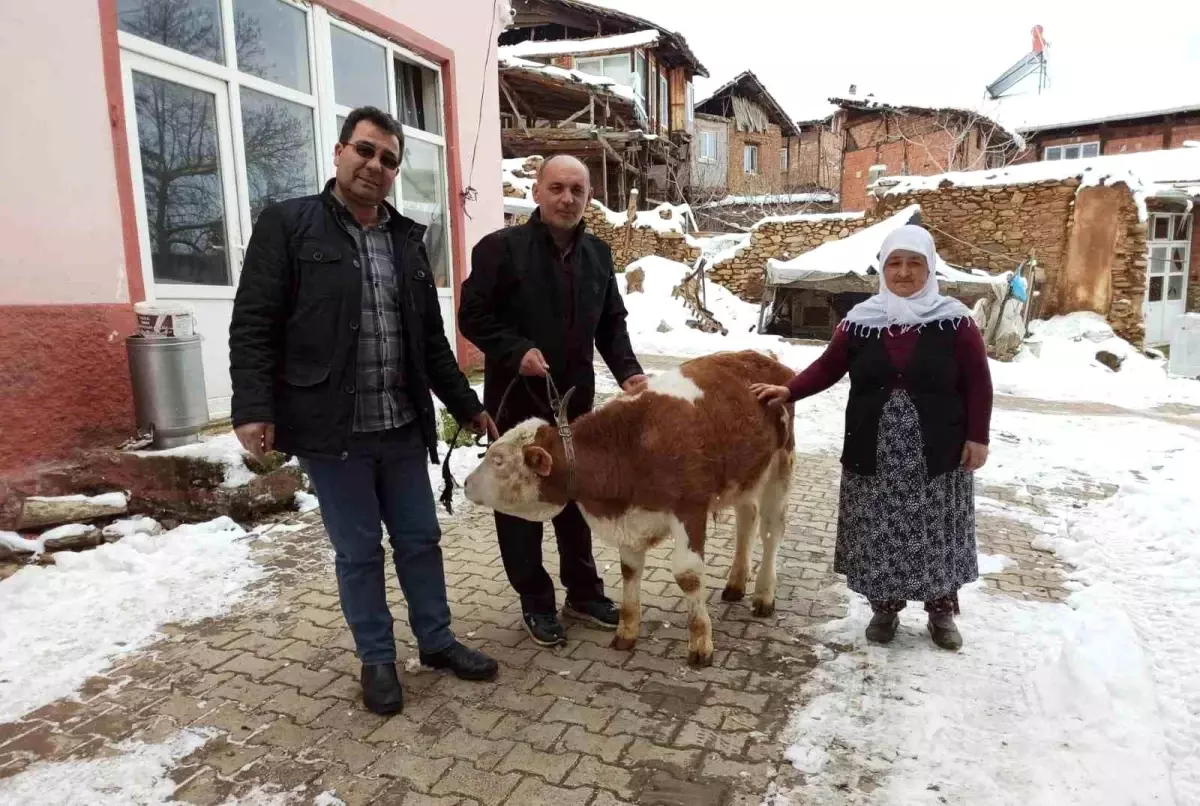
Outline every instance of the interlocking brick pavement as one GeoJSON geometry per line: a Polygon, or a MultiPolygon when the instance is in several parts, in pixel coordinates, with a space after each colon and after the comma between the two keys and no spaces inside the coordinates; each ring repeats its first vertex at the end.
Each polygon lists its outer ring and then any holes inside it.
{"type": "MultiPolygon", "coordinates": [[[[489,512],[471,508],[445,520],[443,545],[456,631],[460,638],[500,659],[501,673],[495,682],[471,683],[415,666],[416,649],[394,574],[388,581],[406,689],[405,713],[386,720],[362,710],[357,681],[358,665],[339,610],[330,549],[317,514],[291,517],[307,528],[255,543],[255,559],[271,569],[252,601],[226,617],[187,625],[167,625],[167,638],[88,681],[76,699],[57,702],[0,728],[0,778],[15,775],[34,763],[97,758],[125,739],[162,743],[184,728],[210,728],[214,737],[172,769],[178,801],[209,805],[260,791],[294,792],[298,803],[310,803],[319,792],[331,791],[348,804],[617,806],[621,804],[758,804],[769,783],[794,779],[780,740],[800,684],[818,656],[845,648],[818,645],[802,629],[846,613],[845,597],[832,572],[838,468],[831,456],[798,456],[787,537],[779,552],[778,613],[768,620],[752,618],[749,604],[719,601],[733,549],[732,515],[720,515],[708,544],[709,596],[717,652],[711,669],[687,668],[686,604],[671,575],[669,550],[653,551],[647,559],[641,639],[633,652],[610,650],[611,633],[568,622],[568,645],[555,650],[536,647],[521,629],[518,602],[507,586],[489,512]]],[[[998,595],[1062,598],[1061,577],[1048,556],[1030,549],[1034,528],[994,513],[980,517],[981,550],[1007,554],[1019,564],[988,583],[998,595]]],[[[597,561],[614,599],[620,596],[617,552],[597,545],[597,561]]]]}

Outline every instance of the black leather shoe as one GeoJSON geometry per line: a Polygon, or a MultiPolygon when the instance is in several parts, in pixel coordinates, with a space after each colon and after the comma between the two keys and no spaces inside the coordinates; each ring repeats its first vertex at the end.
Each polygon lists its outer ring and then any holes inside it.
{"type": "Polygon", "coordinates": [[[554,613],[523,613],[523,625],[535,643],[544,647],[557,647],[566,643],[564,628],[554,613]]]}
{"type": "Polygon", "coordinates": [[[614,629],[619,625],[620,611],[616,604],[611,599],[603,598],[584,602],[574,602],[568,599],[564,605],[564,613],[575,619],[585,621],[605,629],[614,629]]]}
{"type": "Polygon", "coordinates": [[[419,653],[419,660],[422,665],[439,669],[448,667],[458,678],[466,680],[489,680],[495,677],[498,671],[498,662],[479,651],[469,648],[456,641],[446,649],[436,653],[419,653]]]}
{"type": "Polygon", "coordinates": [[[389,715],[401,712],[403,707],[403,691],[395,663],[363,664],[360,679],[363,691],[363,701],[368,710],[380,715],[389,715]]]}

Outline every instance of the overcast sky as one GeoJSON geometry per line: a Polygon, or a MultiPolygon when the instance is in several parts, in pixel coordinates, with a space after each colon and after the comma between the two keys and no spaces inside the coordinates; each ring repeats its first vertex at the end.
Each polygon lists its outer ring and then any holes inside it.
{"type": "Polygon", "coordinates": [[[917,103],[968,104],[983,98],[984,87],[1032,49],[1031,27],[1042,24],[1048,44],[1049,73],[1055,95],[1101,98],[1152,108],[1200,104],[1200,0],[1147,0],[1141,3],[1111,3],[1120,13],[1104,12],[1102,0],[1015,0],[990,4],[958,0],[913,0],[909,2],[772,0],[590,0],[646,18],[682,33],[712,78],[697,83],[697,101],[744,69],[752,69],[795,120],[825,115],[824,98],[845,94],[852,82],[866,92],[917,103]]]}

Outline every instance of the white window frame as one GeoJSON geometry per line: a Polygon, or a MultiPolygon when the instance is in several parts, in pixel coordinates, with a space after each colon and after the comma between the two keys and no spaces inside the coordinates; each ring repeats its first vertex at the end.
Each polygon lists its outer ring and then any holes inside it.
{"type": "Polygon", "coordinates": [[[759,160],[759,147],[755,144],[745,144],[743,151],[743,170],[746,175],[758,175],[760,163],[759,160]]]}
{"type": "Polygon", "coordinates": [[[659,94],[658,103],[658,124],[660,129],[669,131],[670,125],[670,86],[668,77],[660,72],[658,76],[658,90],[659,94]]]}
{"type": "MultiPolygon", "coordinates": [[[[231,281],[230,286],[163,285],[170,298],[232,299],[236,292],[242,261],[252,228],[240,93],[242,87],[313,109],[317,158],[316,173],[319,187],[335,175],[331,157],[339,138],[336,117],[348,115],[352,108],[335,103],[330,29],[335,26],[384,48],[388,112],[399,119],[395,71],[396,58],[427,68],[437,75],[437,96],[442,135],[402,125],[405,137],[440,146],[444,190],[448,278],[446,287],[438,287],[439,297],[452,298],[455,279],[454,239],[447,131],[444,76],[440,66],[404,47],[339,18],[320,5],[278,0],[305,13],[310,93],[306,93],[237,70],[233,0],[219,0],[224,62],[213,62],[119,30],[129,146],[142,261],[147,299],[157,299],[150,250],[132,80],[132,70],[218,95],[218,134],[223,162],[222,179],[226,195],[226,221],[231,281]],[[224,162],[229,161],[231,170],[224,170],[224,162]]],[[[394,200],[402,210],[402,182],[396,181],[394,200]]]]}
{"type": "Polygon", "coordinates": [[[698,143],[698,162],[708,164],[715,164],[717,161],[718,137],[716,132],[707,130],[702,130],[698,132],[699,145],[698,143]],[[711,142],[712,146],[711,150],[711,154],[706,154],[706,150],[704,146],[706,142],[711,142]]]}
{"type": "Polygon", "coordinates": [[[789,170],[789,149],[785,146],[780,148],[780,163],[781,173],[787,173],[789,170]]]}
{"type": "Polygon", "coordinates": [[[1043,161],[1048,161],[1070,159],[1084,159],[1100,156],[1100,141],[1089,141],[1076,144],[1063,144],[1045,147],[1043,155],[1043,161]],[[1067,156],[1067,149],[1078,149],[1076,156],[1067,156]],[[1083,150],[1094,147],[1095,153],[1090,155],[1085,155],[1083,150]]]}
{"type": "Polygon", "coordinates": [[[637,106],[643,117],[647,115],[647,97],[649,93],[649,81],[648,77],[649,67],[648,55],[644,49],[638,48],[631,52],[630,57],[631,81],[637,102],[637,106]],[[639,63],[641,67],[640,73],[638,69],[639,63]]]}
{"type": "Polygon", "coordinates": [[[694,105],[695,100],[694,95],[694,87],[693,82],[689,80],[686,85],[685,98],[685,119],[686,129],[689,133],[693,131],[695,118],[694,105]]]}

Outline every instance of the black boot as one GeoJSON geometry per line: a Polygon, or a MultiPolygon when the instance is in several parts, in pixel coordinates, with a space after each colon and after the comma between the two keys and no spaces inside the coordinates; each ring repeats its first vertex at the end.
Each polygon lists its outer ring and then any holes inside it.
{"type": "Polygon", "coordinates": [[[928,629],[934,643],[941,648],[953,651],[959,650],[963,643],[962,637],[954,622],[953,614],[947,612],[942,613],[933,613],[929,614],[928,629]]]}
{"type": "Polygon", "coordinates": [[[367,709],[379,715],[389,715],[401,712],[403,707],[403,691],[394,662],[373,664],[363,664],[360,679],[363,691],[363,700],[367,709]]]}
{"type": "Polygon", "coordinates": [[[419,658],[422,665],[434,668],[449,668],[458,678],[466,680],[489,680],[495,677],[498,671],[498,665],[496,661],[478,650],[471,649],[455,641],[446,649],[436,653],[420,653],[419,658]]]}
{"type": "Polygon", "coordinates": [[[880,644],[886,644],[891,642],[896,634],[899,622],[898,614],[890,612],[875,612],[865,632],[868,641],[880,644]]]}

